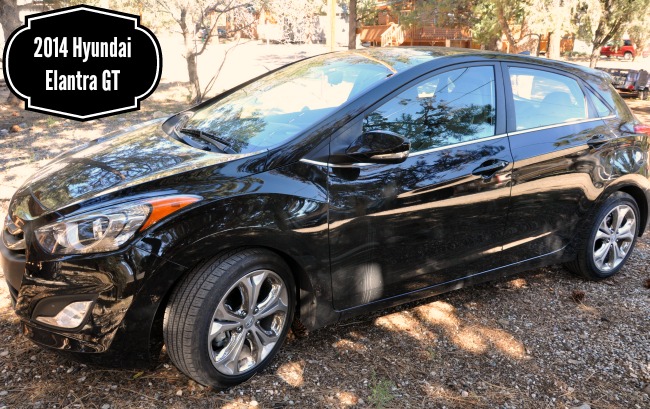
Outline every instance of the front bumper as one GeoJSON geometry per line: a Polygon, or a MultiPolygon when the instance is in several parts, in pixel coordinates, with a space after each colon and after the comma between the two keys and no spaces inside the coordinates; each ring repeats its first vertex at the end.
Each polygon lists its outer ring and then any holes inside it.
{"type": "Polygon", "coordinates": [[[14,252],[8,249],[0,239],[0,266],[1,267],[8,285],[9,290],[11,297],[12,305],[15,306],[18,293],[24,274],[25,268],[25,256],[20,252],[14,252]]]}
{"type": "Polygon", "coordinates": [[[23,252],[11,251],[0,239],[0,265],[4,273],[15,311],[19,317],[24,335],[39,345],[68,352],[105,355],[98,362],[111,364],[111,360],[122,365],[138,365],[142,362],[150,362],[150,334],[158,304],[149,300],[137,303],[136,311],[131,311],[145,277],[145,269],[163,261],[144,250],[131,246],[119,253],[78,257],[67,257],[62,259],[34,262],[40,255],[33,256],[38,250],[29,247],[23,252]],[[70,329],[58,328],[35,319],[39,315],[54,316],[64,305],[83,300],[93,300],[80,326],[70,329]],[[127,316],[137,317],[129,320],[127,316]]]}

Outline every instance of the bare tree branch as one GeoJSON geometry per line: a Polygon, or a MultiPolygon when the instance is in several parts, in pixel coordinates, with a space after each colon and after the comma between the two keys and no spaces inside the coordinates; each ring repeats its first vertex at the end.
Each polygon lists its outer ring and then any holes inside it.
{"type": "Polygon", "coordinates": [[[228,54],[234,49],[241,44],[239,38],[236,44],[227,49],[224,54],[224,57],[216,71],[215,75],[212,77],[202,92],[203,95],[207,95],[211,90],[218,77],[219,76],[224,65],[227,59],[228,54]]]}

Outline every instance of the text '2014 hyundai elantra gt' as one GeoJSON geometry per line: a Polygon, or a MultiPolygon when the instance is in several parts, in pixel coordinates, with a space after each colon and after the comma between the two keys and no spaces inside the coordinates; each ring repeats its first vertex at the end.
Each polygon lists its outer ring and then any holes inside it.
{"type": "Polygon", "coordinates": [[[310,58],[271,72],[168,119],[150,122],[86,144],[54,160],[14,193],[2,234],[2,266],[25,336],[41,345],[102,360],[130,364],[156,360],[164,343],[171,359],[184,373],[203,384],[221,388],[243,382],[265,367],[278,351],[294,319],[311,329],[369,310],[429,296],[493,277],[559,262],[590,279],[607,278],[621,270],[648,218],[648,127],[638,123],[602,73],[568,64],[521,56],[437,48],[394,48],[344,52],[310,58]]]}

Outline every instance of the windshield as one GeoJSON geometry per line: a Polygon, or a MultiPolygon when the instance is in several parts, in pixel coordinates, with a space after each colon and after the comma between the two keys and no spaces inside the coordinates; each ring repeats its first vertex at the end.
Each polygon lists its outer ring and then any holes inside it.
{"type": "Polygon", "coordinates": [[[368,88],[394,72],[383,62],[361,54],[344,54],[335,56],[326,55],[313,58],[294,64],[260,79],[198,111],[183,127],[190,129],[196,129],[215,136],[229,144],[236,153],[243,153],[259,151],[286,141],[330,114],[337,108],[355,97],[368,88]]]}

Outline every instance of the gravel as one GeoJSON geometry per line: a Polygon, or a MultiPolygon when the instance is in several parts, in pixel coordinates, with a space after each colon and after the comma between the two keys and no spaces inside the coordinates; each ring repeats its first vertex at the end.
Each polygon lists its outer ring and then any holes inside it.
{"type": "MultiPolygon", "coordinates": [[[[646,409],[650,407],[650,297],[648,263],[650,256],[650,239],[643,236],[625,268],[615,278],[597,283],[584,281],[557,265],[368,315],[315,331],[305,338],[291,337],[268,369],[245,384],[220,393],[206,388],[183,376],[164,355],[161,363],[153,370],[110,369],[77,363],[34,345],[21,335],[17,319],[10,307],[6,287],[0,285],[0,407],[66,408],[182,408],[190,406],[200,408],[362,407],[465,408],[607,408],[646,409]]],[[[4,134],[0,148],[0,211],[5,214],[10,196],[22,180],[61,151],[111,130],[178,109],[184,90],[173,84],[143,103],[143,111],[82,124],[0,106],[0,130],[19,124],[22,132],[4,134]]],[[[637,114],[650,124],[650,105],[647,101],[627,100],[637,114]]]]}

